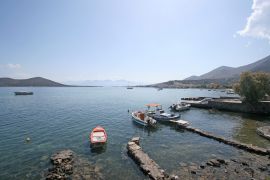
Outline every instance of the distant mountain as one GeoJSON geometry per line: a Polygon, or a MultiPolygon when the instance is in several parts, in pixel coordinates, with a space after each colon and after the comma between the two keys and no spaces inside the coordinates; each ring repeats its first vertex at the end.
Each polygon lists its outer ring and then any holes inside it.
{"type": "Polygon", "coordinates": [[[266,57],[253,63],[247,65],[234,68],[235,67],[222,66],[215,69],[207,73],[200,76],[192,76],[188,78],[184,79],[187,80],[195,80],[214,79],[224,79],[239,78],[240,74],[243,72],[247,71],[256,72],[261,71],[266,72],[270,72],[270,56],[268,56],[266,57]]]}
{"type": "Polygon", "coordinates": [[[4,78],[0,78],[0,87],[65,87],[66,85],[49,80],[41,77],[33,77],[35,78],[25,79],[20,79],[4,78]]]}
{"type": "Polygon", "coordinates": [[[135,82],[124,80],[87,80],[85,81],[69,81],[65,82],[66,84],[82,86],[104,86],[108,87],[115,86],[130,86],[141,85],[144,83],[135,82]]]}
{"type": "Polygon", "coordinates": [[[241,73],[246,71],[257,72],[270,72],[270,56],[266,57],[253,63],[247,65],[234,68],[235,67],[222,66],[200,76],[192,76],[183,80],[173,80],[156,84],[148,85],[144,87],[147,87],[168,88],[231,88],[233,84],[237,82],[239,80],[240,76],[241,73]]]}

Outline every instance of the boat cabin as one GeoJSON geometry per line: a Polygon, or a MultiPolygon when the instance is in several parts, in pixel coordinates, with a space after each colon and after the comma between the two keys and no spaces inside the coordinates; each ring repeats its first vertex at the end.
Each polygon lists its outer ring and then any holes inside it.
{"type": "Polygon", "coordinates": [[[146,109],[147,114],[159,114],[164,113],[164,110],[163,110],[161,105],[156,103],[151,103],[153,104],[146,104],[147,110],[146,109]]]}

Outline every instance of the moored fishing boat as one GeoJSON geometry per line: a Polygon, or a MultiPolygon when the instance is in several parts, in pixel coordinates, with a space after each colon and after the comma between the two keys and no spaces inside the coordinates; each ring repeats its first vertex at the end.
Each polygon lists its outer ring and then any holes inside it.
{"type": "Polygon", "coordinates": [[[149,116],[145,113],[140,111],[136,111],[131,113],[134,123],[135,122],[141,125],[146,126],[155,126],[156,122],[156,120],[155,120],[149,116]]]}
{"type": "Polygon", "coordinates": [[[180,115],[166,113],[162,108],[163,107],[159,104],[148,104],[146,105],[148,109],[146,111],[148,116],[149,116],[158,121],[162,121],[164,122],[168,121],[167,122],[171,120],[176,120],[180,118],[180,115]],[[153,107],[156,109],[154,110],[150,109],[153,107]]]}
{"type": "Polygon", "coordinates": [[[92,146],[96,146],[103,145],[107,142],[107,134],[104,128],[100,126],[98,126],[94,128],[90,134],[89,137],[90,142],[92,146]]]}
{"type": "Polygon", "coordinates": [[[181,103],[174,104],[171,106],[170,107],[172,110],[177,111],[182,111],[189,110],[191,105],[187,103],[183,102],[179,102],[181,103]]]}
{"type": "Polygon", "coordinates": [[[33,95],[33,92],[19,91],[18,92],[14,92],[15,95],[33,95]]]}

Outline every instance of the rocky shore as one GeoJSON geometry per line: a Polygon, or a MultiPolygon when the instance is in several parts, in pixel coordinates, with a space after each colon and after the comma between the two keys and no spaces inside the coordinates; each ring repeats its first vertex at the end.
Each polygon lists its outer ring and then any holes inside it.
{"type": "Polygon", "coordinates": [[[257,129],[257,133],[261,136],[266,138],[266,139],[270,140],[270,126],[263,126],[265,127],[261,127],[257,129]]]}
{"type": "Polygon", "coordinates": [[[158,164],[147,155],[142,149],[139,144],[139,138],[134,138],[127,144],[128,153],[131,157],[140,167],[143,172],[151,179],[160,180],[179,179],[192,180],[196,179],[205,180],[213,180],[220,179],[218,180],[233,179],[245,180],[248,179],[254,179],[263,180],[270,179],[270,156],[263,156],[255,154],[249,153],[243,151],[239,157],[230,159],[224,159],[215,157],[210,159],[206,162],[202,162],[201,164],[189,163],[179,163],[179,168],[172,172],[173,175],[170,175],[160,168],[158,164]]]}
{"type": "Polygon", "coordinates": [[[213,180],[217,179],[221,180],[230,179],[245,180],[250,179],[263,180],[270,179],[270,161],[269,157],[264,156],[260,156],[252,154],[242,156],[236,159],[231,159],[227,160],[219,158],[214,158],[210,159],[206,162],[200,164],[190,163],[180,163],[180,167],[174,172],[180,179],[190,180],[197,179],[204,180],[213,179],[213,180]]]}
{"type": "Polygon", "coordinates": [[[65,180],[69,179],[78,180],[88,180],[92,179],[99,180],[103,179],[102,175],[101,174],[96,167],[91,164],[86,160],[77,156],[73,151],[69,150],[63,150],[52,155],[51,158],[52,167],[48,169],[48,171],[45,178],[47,180],[65,180]]]}

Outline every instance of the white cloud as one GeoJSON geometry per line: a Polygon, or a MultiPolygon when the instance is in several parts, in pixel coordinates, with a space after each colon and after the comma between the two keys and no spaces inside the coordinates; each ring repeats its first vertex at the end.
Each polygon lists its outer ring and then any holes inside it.
{"type": "Polygon", "coordinates": [[[270,0],[253,0],[252,11],[251,15],[247,18],[247,22],[243,30],[236,32],[242,36],[248,36],[257,38],[268,39],[270,43],[270,0]]]}
{"type": "Polygon", "coordinates": [[[14,64],[10,63],[6,65],[8,66],[7,67],[11,69],[20,69],[21,67],[21,65],[19,64],[14,64]]]}

